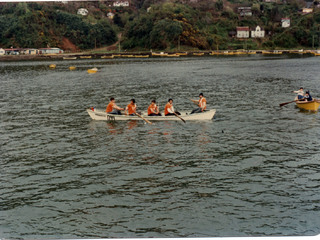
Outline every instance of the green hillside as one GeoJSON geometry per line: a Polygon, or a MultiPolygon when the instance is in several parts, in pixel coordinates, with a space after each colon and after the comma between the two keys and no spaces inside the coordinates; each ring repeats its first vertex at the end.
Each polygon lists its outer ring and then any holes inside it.
{"type": "Polygon", "coordinates": [[[117,34],[121,32],[121,48],[127,50],[186,50],[193,49],[207,50],[240,49],[315,48],[319,48],[320,28],[320,8],[317,2],[307,2],[300,0],[279,1],[275,3],[268,3],[261,1],[229,0],[217,0],[211,1],[207,0],[189,1],[169,1],[133,0],[130,7],[112,7],[110,2],[71,2],[64,4],[60,2],[52,3],[0,3],[0,47],[4,48],[13,47],[35,48],[48,47],[59,47],[65,50],[81,50],[97,48],[110,45],[117,41],[117,34]],[[267,33],[263,39],[251,39],[242,40],[235,37],[236,26],[246,26],[253,28],[259,25],[267,33]],[[241,16],[238,7],[249,7],[252,15],[248,16],[241,16]],[[290,27],[284,29],[281,25],[281,18],[290,18],[290,27]],[[88,15],[84,16],[77,14],[79,7],[88,9],[88,15]],[[306,14],[302,13],[302,9],[307,6],[314,12],[306,14]],[[108,18],[108,14],[113,14],[113,19],[108,18]]]}

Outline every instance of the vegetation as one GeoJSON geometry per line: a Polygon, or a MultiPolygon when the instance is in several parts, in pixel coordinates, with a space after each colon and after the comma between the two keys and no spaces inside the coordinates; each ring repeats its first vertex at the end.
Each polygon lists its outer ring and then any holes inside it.
{"type": "Polygon", "coordinates": [[[317,1],[314,2],[314,12],[309,14],[302,14],[301,9],[306,6],[306,2],[302,0],[288,0],[283,3],[266,3],[261,1],[237,0],[200,0],[186,4],[177,0],[156,1],[152,0],[132,0],[130,8],[120,7],[110,7],[107,2],[69,2],[68,4],[56,3],[0,3],[0,47],[26,47],[30,48],[53,47],[60,47],[68,50],[67,42],[71,43],[77,49],[82,50],[111,45],[117,41],[116,33],[122,33],[121,42],[121,48],[128,50],[174,50],[193,49],[198,50],[233,49],[304,48],[319,48],[320,30],[320,8],[316,7],[317,1]],[[254,29],[257,25],[263,28],[267,33],[265,38],[241,40],[234,37],[237,26],[247,26],[254,29]],[[239,16],[238,7],[251,7],[252,16],[239,16]],[[282,28],[281,23],[281,18],[291,18],[291,24],[290,28],[282,28]],[[82,7],[88,9],[90,15],[82,16],[77,14],[77,10],[82,7]],[[110,13],[114,15],[112,20],[108,17],[110,13]]]}

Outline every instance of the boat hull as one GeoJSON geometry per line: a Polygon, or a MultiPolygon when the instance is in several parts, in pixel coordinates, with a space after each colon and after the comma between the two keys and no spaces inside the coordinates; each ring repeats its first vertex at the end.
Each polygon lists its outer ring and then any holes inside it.
{"type": "MultiPolygon", "coordinates": [[[[87,109],[87,111],[90,116],[93,120],[101,120],[108,121],[112,120],[119,121],[140,120],[144,120],[143,119],[137,116],[120,115],[110,114],[109,114],[102,110],[97,110],[87,109]]],[[[185,112],[182,112],[180,116],[182,118],[186,121],[200,121],[209,120],[213,119],[214,115],[215,115],[216,111],[215,109],[211,110],[208,110],[202,113],[189,114],[185,112]]],[[[150,121],[181,121],[181,119],[175,116],[148,116],[146,115],[148,114],[144,113],[140,115],[146,119],[150,121]]]]}
{"type": "Polygon", "coordinates": [[[307,101],[296,102],[297,107],[300,107],[298,108],[306,110],[311,111],[318,111],[320,105],[320,101],[319,99],[315,99],[315,100],[307,102],[307,101]]]}

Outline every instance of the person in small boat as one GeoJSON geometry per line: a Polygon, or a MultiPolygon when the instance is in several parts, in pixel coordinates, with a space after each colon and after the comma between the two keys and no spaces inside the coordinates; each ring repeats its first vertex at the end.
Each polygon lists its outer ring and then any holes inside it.
{"type": "Polygon", "coordinates": [[[125,114],[128,115],[132,116],[136,115],[136,111],[137,105],[136,107],[135,99],[131,99],[130,103],[128,104],[125,110],[125,114]]]}
{"type": "Polygon", "coordinates": [[[306,95],[304,97],[306,102],[307,101],[312,101],[313,100],[312,96],[311,96],[309,91],[306,91],[306,95]]]}
{"type": "Polygon", "coordinates": [[[170,98],[165,106],[164,112],[165,116],[176,115],[174,114],[181,115],[180,113],[175,111],[173,105],[173,99],[170,98]]]}
{"type": "Polygon", "coordinates": [[[206,110],[206,100],[202,92],[201,94],[200,92],[199,96],[199,100],[195,100],[191,99],[194,103],[198,105],[198,108],[192,110],[191,114],[196,113],[200,113],[206,110]]]}
{"type": "Polygon", "coordinates": [[[159,109],[157,105],[156,106],[156,102],[157,101],[153,100],[152,101],[148,108],[148,116],[161,116],[161,112],[160,114],[159,109]]]}
{"type": "Polygon", "coordinates": [[[301,101],[304,97],[304,92],[303,87],[299,87],[301,88],[297,91],[293,91],[293,93],[297,93],[297,95],[295,99],[296,100],[300,100],[301,98],[301,101]]]}
{"type": "Polygon", "coordinates": [[[123,109],[125,108],[118,107],[115,102],[115,99],[112,97],[111,96],[109,104],[107,105],[106,112],[110,114],[121,115],[121,111],[125,110],[123,109]]]}

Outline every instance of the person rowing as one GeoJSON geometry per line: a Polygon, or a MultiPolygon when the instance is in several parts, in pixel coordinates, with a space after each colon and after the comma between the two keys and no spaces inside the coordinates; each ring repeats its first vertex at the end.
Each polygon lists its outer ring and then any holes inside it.
{"type": "Polygon", "coordinates": [[[174,110],[173,103],[173,99],[170,98],[165,106],[164,112],[165,116],[176,115],[180,115],[182,114],[174,110]]]}
{"type": "Polygon", "coordinates": [[[154,100],[152,100],[151,103],[148,108],[148,116],[161,116],[161,112],[160,114],[159,109],[157,105],[156,106],[156,101],[154,100]]]}
{"type": "Polygon", "coordinates": [[[132,116],[136,115],[136,112],[137,106],[135,102],[135,99],[131,99],[130,103],[128,104],[125,110],[125,114],[128,115],[132,116]]]}
{"type": "Polygon", "coordinates": [[[202,92],[201,94],[200,92],[199,96],[199,100],[195,100],[191,99],[191,101],[192,101],[199,106],[198,107],[198,108],[192,110],[191,114],[196,113],[200,113],[206,110],[206,100],[202,92]]]}
{"type": "Polygon", "coordinates": [[[297,95],[295,99],[296,100],[303,100],[304,98],[304,92],[303,87],[300,87],[300,89],[296,91],[293,91],[293,93],[297,93],[297,95]]]}
{"type": "Polygon", "coordinates": [[[121,111],[125,110],[123,109],[125,108],[118,107],[115,102],[115,98],[111,97],[110,100],[109,104],[107,105],[106,112],[109,114],[121,115],[121,111]]]}

